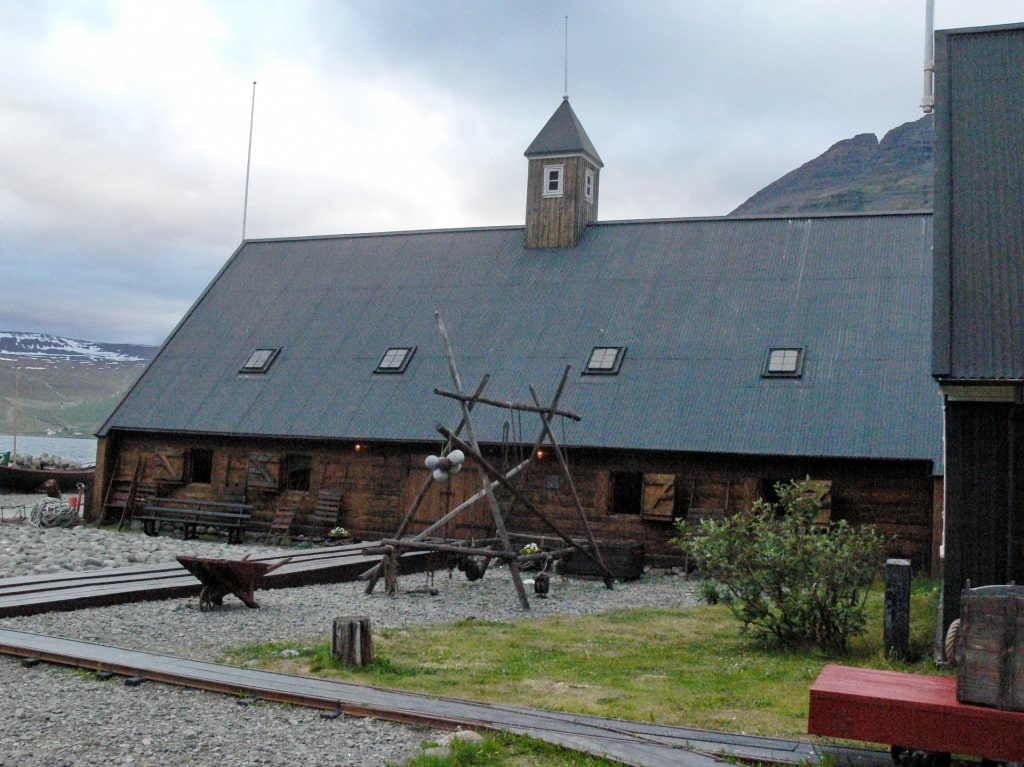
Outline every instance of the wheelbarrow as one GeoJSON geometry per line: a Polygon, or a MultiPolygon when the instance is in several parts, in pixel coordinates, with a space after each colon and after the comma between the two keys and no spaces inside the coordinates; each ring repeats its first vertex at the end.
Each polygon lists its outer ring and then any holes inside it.
{"type": "Polygon", "coordinates": [[[199,598],[200,610],[205,611],[222,605],[224,596],[230,593],[236,596],[249,608],[258,608],[259,604],[254,599],[255,590],[261,587],[263,578],[267,573],[288,563],[291,557],[272,562],[250,561],[247,557],[240,560],[233,560],[184,556],[176,557],[179,563],[201,582],[202,588],[199,598]]]}

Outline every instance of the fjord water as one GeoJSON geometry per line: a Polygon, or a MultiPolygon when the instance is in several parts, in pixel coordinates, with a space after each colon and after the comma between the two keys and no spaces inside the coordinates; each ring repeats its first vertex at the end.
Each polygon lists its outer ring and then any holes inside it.
{"type": "MultiPolygon", "coordinates": [[[[17,441],[18,455],[31,455],[35,457],[45,453],[86,464],[96,463],[96,438],[75,438],[19,435],[17,441]]],[[[0,434],[0,453],[12,450],[13,446],[13,436],[8,434],[0,434]]]]}

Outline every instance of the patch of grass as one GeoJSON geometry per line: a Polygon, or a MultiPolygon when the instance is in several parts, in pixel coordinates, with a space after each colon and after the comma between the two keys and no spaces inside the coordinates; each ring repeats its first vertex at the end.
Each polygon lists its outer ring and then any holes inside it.
{"type": "Polygon", "coordinates": [[[450,757],[441,757],[421,753],[407,763],[407,767],[619,767],[620,763],[563,748],[532,738],[502,733],[487,733],[481,743],[458,740],[452,741],[450,757]]]}
{"type": "Polygon", "coordinates": [[[939,585],[919,578],[912,591],[911,658],[893,663],[882,657],[884,592],[878,584],[867,601],[868,631],[850,643],[849,654],[836,658],[816,649],[787,650],[763,647],[739,635],[739,624],[725,606],[704,604],[684,609],[629,609],[579,617],[562,616],[506,622],[472,621],[381,630],[374,635],[376,661],[368,668],[353,670],[332,659],[326,641],[292,659],[281,659],[281,651],[294,644],[250,645],[232,653],[229,660],[292,673],[309,674],[428,694],[526,706],[591,715],[729,731],[793,737],[806,735],[809,688],[826,663],[839,662],[851,665],[935,673],[930,660],[939,585]]]}

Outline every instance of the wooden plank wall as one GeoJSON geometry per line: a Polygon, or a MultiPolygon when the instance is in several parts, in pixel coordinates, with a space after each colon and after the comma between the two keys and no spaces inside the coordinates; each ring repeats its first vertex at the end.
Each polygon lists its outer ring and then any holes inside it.
{"type": "MultiPolygon", "coordinates": [[[[612,488],[617,472],[641,473],[664,488],[667,476],[676,479],[672,493],[675,514],[689,509],[718,510],[731,515],[749,509],[754,500],[775,482],[806,477],[831,481],[832,518],[874,524],[889,538],[887,555],[910,558],[916,568],[930,568],[933,546],[934,479],[928,462],[805,460],[681,454],[646,454],[612,451],[569,451],[573,484],[595,536],[603,540],[644,544],[649,564],[681,564],[681,557],[668,540],[675,535],[673,516],[664,507],[635,513],[614,513],[612,488]]],[[[313,456],[309,490],[247,487],[246,500],[255,505],[254,522],[267,526],[281,507],[295,508],[299,524],[312,513],[320,488],[340,490],[343,498],[342,524],[360,538],[369,540],[392,534],[429,477],[423,461],[437,446],[369,445],[358,451],[350,444],[247,442],[208,438],[148,439],[124,434],[107,464],[125,472],[140,455],[147,456],[146,469],[155,476],[158,452],[186,456],[189,449],[213,449],[214,457],[211,483],[181,483],[168,489],[174,496],[215,500],[250,477],[250,461],[258,455],[266,472],[279,472],[287,454],[304,452],[313,456]]],[[[569,533],[582,537],[586,533],[576,509],[573,493],[557,462],[547,457],[515,478],[516,487],[569,533]]],[[[483,481],[469,461],[463,471],[446,483],[433,483],[409,532],[416,533],[479,490],[483,481]]],[[[450,538],[479,539],[492,535],[492,514],[486,502],[478,502],[436,533],[450,538]]],[[[550,528],[520,504],[509,505],[508,494],[499,494],[509,530],[527,535],[550,535],[550,528]]],[[[496,448],[487,457],[500,467],[501,451],[496,448]]]]}
{"type": "Polygon", "coordinates": [[[583,157],[576,157],[531,159],[529,163],[526,226],[526,248],[573,247],[579,243],[587,223],[597,219],[598,169],[590,166],[583,157]],[[543,197],[543,169],[546,164],[564,164],[563,193],[560,197],[543,197]],[[587,202],[584,197],[586,167],[591,167],[595,176],[593,202],[587,202]]]}

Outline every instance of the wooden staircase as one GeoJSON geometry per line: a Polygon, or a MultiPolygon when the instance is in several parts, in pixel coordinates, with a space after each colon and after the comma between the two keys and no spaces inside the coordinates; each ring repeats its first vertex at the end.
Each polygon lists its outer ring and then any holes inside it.
{"type": "Polygon", "coordinates": [[[120,458],[115,468],[114,473],[106,492],[99,520],[100,525],[105,524],[117,517],[119,531],[126,523],[130,524],[132,511],[136,496],[138,485],[138,480],[141,475],[144,464],[144,458],[140,456],[136,461],[135,467],[130,476],[124,478],[120,474],[120,458]]]}

